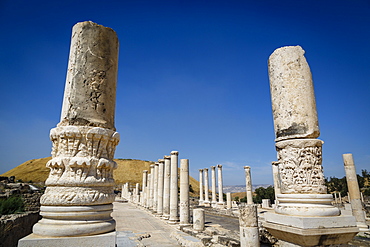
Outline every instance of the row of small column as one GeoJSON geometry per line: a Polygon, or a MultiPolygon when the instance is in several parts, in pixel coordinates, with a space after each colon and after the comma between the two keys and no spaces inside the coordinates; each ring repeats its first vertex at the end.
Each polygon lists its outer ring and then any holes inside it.
{"type": "Polygon", "coordinates": [[[222,171],[222,165],[218,164],[217,166],[218,174],[218,200],[217,202],[216,187],[216,166],[211,166],[211,179],[212,197],[212,201],[210,201],[209,194],[209,187],[208,168],[200,169],[199,172],[199,182],[200,192],[199,205],[202,206],[211,207],[209,206],[224,208],[225,204],[223,200],[223,192],[222,171]],[[204,185],[203,183],[204,180],[204,185]]]}
{"type": "MultiPolygon", "coordinates": [[[[150,166],[150,171],[146,170],[143,171],[142,184],[142,192],[139,191],[139,183],[137,183],[133,194],[132,201],[154,212],[156,215],[168,220],[170,224],[178,223],[183,226],[189,225],[190,214],[189,209],[189,159],[180,159],[180,200],[178,197],[178,157],[179,151],[172,151],[170,156],[165,156],[154,164],[150,166]]],[[[124,197],[127,193],[127,187],[123,187],[126,192],[121,192],[124,197]]]]}

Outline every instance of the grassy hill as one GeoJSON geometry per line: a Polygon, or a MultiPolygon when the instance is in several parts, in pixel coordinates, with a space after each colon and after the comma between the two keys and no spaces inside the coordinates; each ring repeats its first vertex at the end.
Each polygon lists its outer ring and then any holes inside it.
{"type": "MultiPolygon", "coordinates": [[[[119,185],[129,182],[133,186],[137,183],[142,183],[142,171],[146,170],[150,171],[150,165],[155,163],[151,161],[136,160],[130,159],[114,159],[117,164],[117,168],[113,174],[116,184],[119,185]]],[[[49,168],[46,167],[46,163],[52,158],[48,157],[46,158],[35,159],[27,161],[11,170],[1,175],[0,176],[15,176],[16,181],[20,179],[25,182],[45,182],[49,174],[49,168]]],[[[190,183],[196,194],[199,194],[199,182],[190,176],[190,183]]]]}

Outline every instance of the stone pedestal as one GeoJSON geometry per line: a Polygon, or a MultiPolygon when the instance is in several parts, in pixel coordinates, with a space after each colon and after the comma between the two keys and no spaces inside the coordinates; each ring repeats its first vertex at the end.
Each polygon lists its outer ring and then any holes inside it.
{"type": "Polygon", "coordinates": [[[211,166],[211,185],[212,195],[212,199],[211,203],[212,207],[216,207],[217,205],[216,187],[216,181],[215,166],[211,166]]]}
{"type": "Polygon", "coordinates": [[[369,228],[366,223],[365,214],[362,203],[361,198],[361,197],[356,171],[352,154],[343,154],[344,165],[345,169],[347,183],[348,191],[350,195],[350,201],[352,209],[352,213],[353,215],[356,219],[357,225],[361,231],[366,232],[364,231],[369,231],[369,228]]]}
{"type": "Polygon", "coordinates": [[[115,148],[119,141],[119,134],[115,131],[114,122],[116,84],[118,53],[118,38],[113,30],[91,22],[80,22],[73,27],[68,69],[61,118],[56,128],[51,129],[50,136],[53,145],[52,150],[52,158],[46,165],[50,170],[49,176],[45,183],[47,187],[40,201],[41,205],[40,214],[44,217],[33,227],[33,233],[40,236],[53,237],[65,237],[86,236],[107,233],[115,230],[115,222],[110,215],[113,207],[112,203],[115,199],[113,174],[116,164],[113,160],[115,148]]]}
{"type": "Polygon", "coordinates": [[[322,141],[317,139],[320,133],[318,123],[311,73],[305,58],[303,49],[299,46],[278,48],[269,58],[269,69],[270,85],[274,122],[276,148],[278,155],[279,178],[281,194],[276,195],[278,204],[275,208],[275,213],[265,213],[265,222],[263,226],[275,237],[291,244],[302,246],[309,246],[343,244],[351,240],[357,234],[358,229],[354,223],[354,218],[341,216],[339,210],[331,205],[332,195],[326,193],[322,162],[322,141]]]}
{"type": "Polygon", "coordinates": [[[203,169],[199,169],[199,206],[203,206],[204,202],[203,182],[203,169]]]}
{"type": "Polygon", "coordinates": [[[257,205],[253,204],[247,204],[247,205],[239,207],[239,217],[240,239],[240,246],[243,247],[258,247],[260,246],[259,235],[258,224],[257,205]]]}
{"type": "Polygon", "coordinates": [[[170,189],[170,212],[169,223],[173,224],[178,222],[179,221],[178,212],[178,151],[172,151],[171,154],[171,168],[170,189]]]}
{"type": "Polygon", "coordinates": [[[181,159],[180,164],[180,205],[179,203],[180,209],[180,223],[179,221],[180,226],[185,226],[189,225],[190,212],[189,209],[189,160],[187,159],[181,159]]]}
{"type": "Polygon", "coordinates": [[[231,209],[232,207],[231,197],[231,193],[229,192],[227,193],[226,194],[227,202],[226,207],[227,205],[227,209],[231,209]]]}
{"type": "Polygon", "coordinates": [[[193,230],[199,232],[204,231],[205,227],[205,218],[204,209],[200,209],[198,208],[193,210],[193,230]]]}
{"type": "Polygon", "coordinates": [[[171,166],[171,157],[169,156],[164,156],[164,176],[163,203],[163,218],[165,219],[169,219],[170,213],[170,186],[171,166]]]}
{"type": "Polygon", "coordinates": [[[204,206],[208,207],[210,206],[209,193],[209,183],[208,172],[208,168],[204,168],[203,170],[204,176],[204,187],[205,197],[203,203],[204,206]]]}
{"type": "Polygon", "coordinates": [[[244,166],[246,182],[246,190],[247,204],[253,204],[253,200],[252,187],[251,174],[250,170],[250,166],[244,166]]]}

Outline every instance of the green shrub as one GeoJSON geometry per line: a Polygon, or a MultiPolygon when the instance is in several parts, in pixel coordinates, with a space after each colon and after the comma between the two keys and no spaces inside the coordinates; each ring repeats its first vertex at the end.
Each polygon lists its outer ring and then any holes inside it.
{"type": "Polygon", "coordinates": [[[25,208],[23,200],[20,196],[12,196],[8,198],[3,200],[0,200],[0,215],[12,214],[20,212],[24,212],[24,208],[25,208]]]}

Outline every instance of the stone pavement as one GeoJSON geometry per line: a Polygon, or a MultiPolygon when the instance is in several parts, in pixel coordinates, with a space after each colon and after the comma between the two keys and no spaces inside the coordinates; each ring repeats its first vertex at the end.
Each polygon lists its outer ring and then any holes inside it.
{"type": "Polygon", "coordinates": [[[176,229],[177,225],[169,225],[163,220],[154,216],[149,212],[130,203],[124,202],[113,202],[114,207],[112,216],[116,221],[117,247],[145,246],[156,247],[154,246],[160,247],[181,246],[174,238],[171,238],[171,234],[177,237],[181,236],[182,241],[190,241],[196,245],[200,244],[200,240],[185,234],[176,229]]]}

